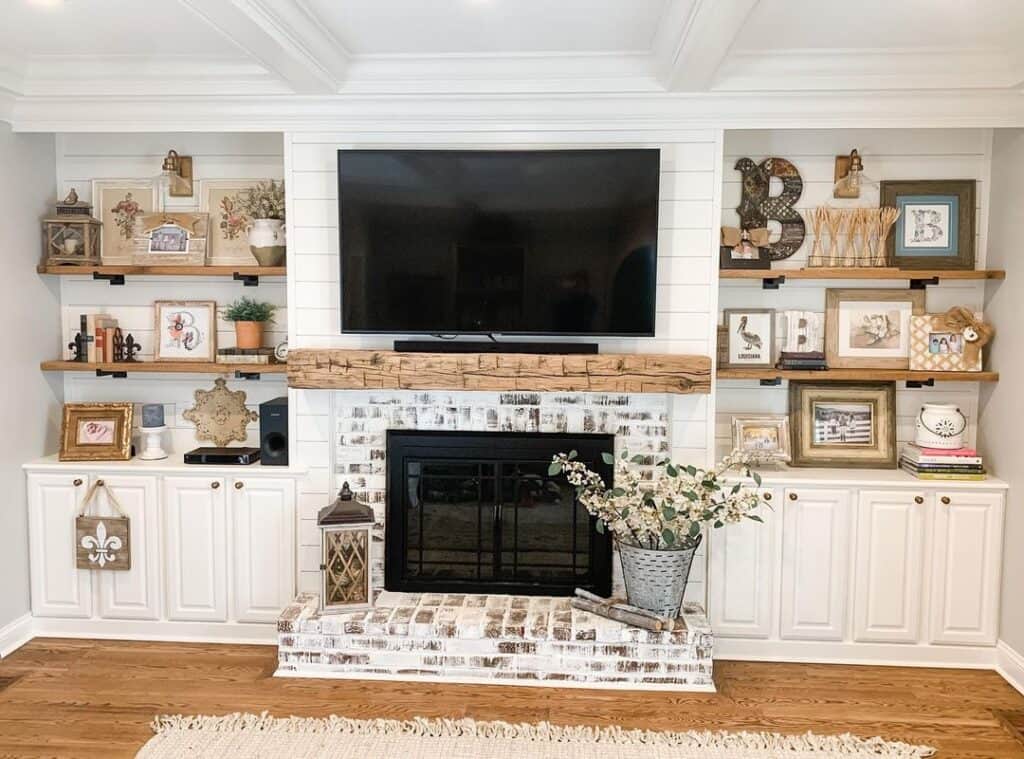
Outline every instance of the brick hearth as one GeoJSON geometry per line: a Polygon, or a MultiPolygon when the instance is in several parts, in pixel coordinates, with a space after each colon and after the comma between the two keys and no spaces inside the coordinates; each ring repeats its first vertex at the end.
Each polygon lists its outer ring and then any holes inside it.
{"type": "Polygon", "coordinates": [[[700,605],[684,604],[684,628],[665,633],[651,632],[570,608],[569,598],[530,597],[499,595],[425,594],[383,592],[372,610],[345,614],[320,615],[318,596],[303,593],[283,612],[279,621],[279,676],[503,683],[509,684],[701,691],[715,691],[712,679],[712,633],[700,605]]]}

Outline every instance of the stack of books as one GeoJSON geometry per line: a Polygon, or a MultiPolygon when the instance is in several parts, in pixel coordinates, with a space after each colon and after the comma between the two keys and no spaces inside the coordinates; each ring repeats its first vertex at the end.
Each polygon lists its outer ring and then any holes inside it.
{"type": "Polygon", "coordinates": [[[782,351],[778,363],[778,368],[794,370],[827,370],[824,352],[792,352],[782,351]]]}
{"type": "Polygon", "coordinates": [[[217,349],[216,361],[219,363],[234,364],[274,364],[279,363],[276,357],[274,348],[262,348],[246,349],[233,347],[217,349]]]}
{"type": "Polygon", "coordinates": [[[970,481],[986,479],[987,475],[982,458],[975,449],[965,448],[950,450],[920,447],[915,444],[907,444],[902,451],[900,461],[902,468],[920,479],[931,480],[963,480],[970,481]]]}
{"type": "Polygon", "coordinates": [[[114,362],[114,338],[118,325],[117,319],[105,314],[81,314],[79,331],[84,340],[86,349],[78,360],[84,362],[93,363],[114,362]]]}

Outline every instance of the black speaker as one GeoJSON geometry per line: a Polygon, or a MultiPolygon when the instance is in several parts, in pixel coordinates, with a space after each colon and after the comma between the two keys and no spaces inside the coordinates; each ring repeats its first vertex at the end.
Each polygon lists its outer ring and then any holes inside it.
{"type": "Polygon", "coordinates": [[[260,427],[260,463],[265,466],[287,466],[289,462],[288,451],[288,399],[285,395],[263,403],[259,405],[260,427]]]}

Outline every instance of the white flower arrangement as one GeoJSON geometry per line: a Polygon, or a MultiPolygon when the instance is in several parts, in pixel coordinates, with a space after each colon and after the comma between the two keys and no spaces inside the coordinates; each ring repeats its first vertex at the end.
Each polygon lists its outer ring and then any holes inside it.
{"type": "Polygon", "coordinates": [[[666,458],[655,465],[659,471],[651,481],[645,480],[634,465],[644,463],[644,456],[637,455],[631,458],[625,451],[617,461],[608,453],[603,454],[605,463],[614,465],[614,486],[609,490],[600,475],[578,460],[576,451],[554,455],[549,470],[550,475],[564,474],[568,482],[576,487],[576,495],[580,502],[597,520],[596,529],[603,534],[608,529],[619,542],[642,548],[658,550],[680,550],[696,547],[705,524],[717,528],[746,519],[763,522],[754,512],[764,501],[756,489],[746,488],[739,483],[725,488],[720,480],[730,470],[741,470],[759,486],[762,478],[750,467],[761,459],[756,455],[735,450],[709,470],[675,464],[666,458]]]}

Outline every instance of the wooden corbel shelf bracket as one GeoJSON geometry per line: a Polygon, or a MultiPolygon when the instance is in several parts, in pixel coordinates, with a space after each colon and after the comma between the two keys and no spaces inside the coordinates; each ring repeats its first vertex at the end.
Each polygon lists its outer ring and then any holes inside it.
{"type": "Polygon", "coordinates": [[[641,354],[559,355],[482,353],[410,353],[406,352],[332,349],[292,349],[288,358],[288,383],[290,387],[305,389],[405,389],[416,390],[551,391],[701,394],[710,393],[712,379],[710,357],[697,355],[641,354]]]}

